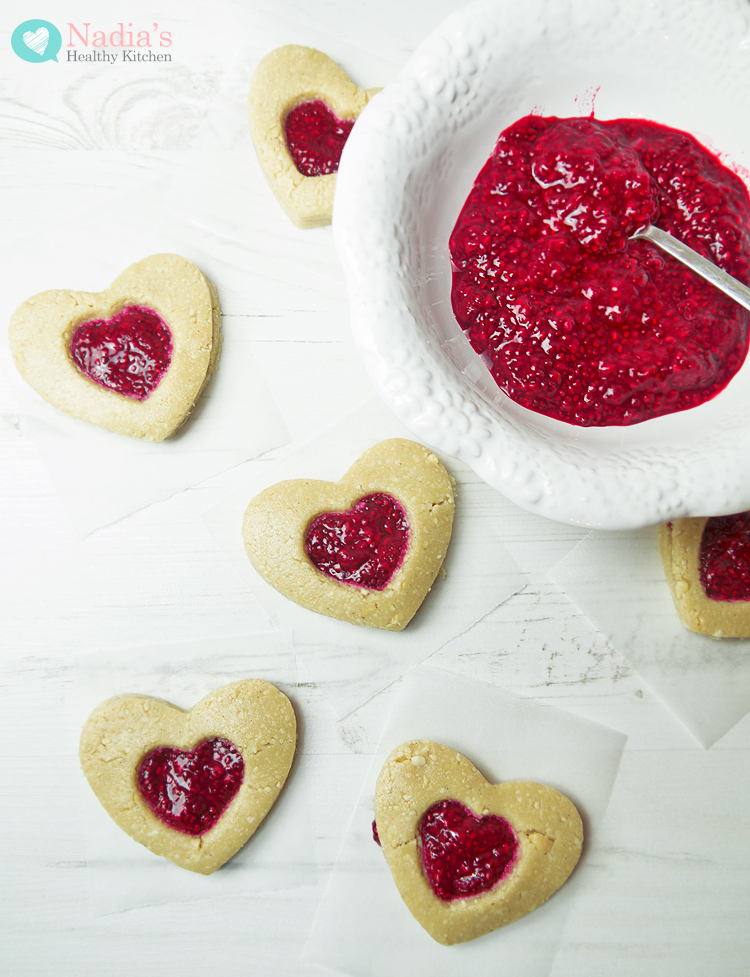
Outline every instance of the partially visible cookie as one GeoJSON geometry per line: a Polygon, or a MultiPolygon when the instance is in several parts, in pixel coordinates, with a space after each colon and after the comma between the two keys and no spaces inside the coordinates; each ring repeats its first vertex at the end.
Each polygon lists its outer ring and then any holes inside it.
{"type": "Polygon", "coordinates": [[[454,512],[454,498],[451,479],[436,455],[423,446],[409,440],[395,439],[379,443],[363,454],[338,483],[304,479],[276,483],[261,493],[247,506],[242,528],[246,551],[255,569],[280,593],[307,608],[351,623],[398,631],[407,626],[428,593],[444,561],[450,539],[454,512]]]}
{"type": "Polygon", "coordinates": [[[127,436],[158,442],[174,434],[187,418],[218,363],[221,344],[221,313],[216,290],[194,264],[179,255],[155,254],[128,267],[101,293],[56,290],[40,293],[25,301],[12,316],[9,333],[11,351],[20,374],[49,403],[74,417],[127,436]]]}
{"type": "Polygon", "coordinates": [[[408,909],[434,940],[446,946],[469,941],[517,920],[546,901],[568,878],[580,858],[583,836],[581,817],[569,799],[553,788],[531,782],[489,783],[467,759],[448,746],[423,740],[405,743],[392,752],[379,774],[374,801],[376,833],[396,885],[408,909]]]}
{"type": "Polygon", "coordinates": [[[285,212],[298,227],[307,228],[329,224],[331,220],[336,176],[341,150],[354,122],[368,101],[379,89],[362,90],[352,83],[345,72],[329,57],[316,49],[295,45],[286,45],[269,53],[258,65],[250,86],[248,105],[250,127],[257,155],[266,179],[285,212]]]}
{"type": "Polygon", "coordinates": [[[678,614],[685,627],[694,632],[715,637],[750,637],[750,513],[746,512],[722,517],[699,517],[676,519],[659,527],[658,534],[664,569],[678,614]]]}
{"type": "Polygon", "coordinates": [[[82,769],[96,795],[116,824],[136,841],[183,868],[203,874],[213,873],[245,844],[269,812],[283,786],[291,766],[296,746],[296,719],[289,699],[272,685],[259,679],[234,682],[209,694],[188,712],[159,699],[138,695],[121,695],[99,704],[83,727],[79,752],[82,769]]]}

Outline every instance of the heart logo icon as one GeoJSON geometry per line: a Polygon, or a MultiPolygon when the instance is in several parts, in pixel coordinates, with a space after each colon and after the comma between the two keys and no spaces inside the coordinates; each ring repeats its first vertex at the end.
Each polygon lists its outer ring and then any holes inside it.
{"type": "Polygon", "coordinates": [[[444,745],[418,739],[393,750],[379,774],[374,801],[376,834],[398,889],[408,909],[433,939],[446,946],[468,941],[511,923],[541,905],[566,881],[580,858],[583,836],[581,818],[573,804],[560,791],[532,782],[490,784],[465,757],[444,745]]]}
{"type": "Polygon", "coordinates": [[[251,501],[244,515],[243,530],[246,551],[255,569],[281,594],[311,610],[352,623],[399,631],[408,624],[428,593],[444,561],[452,529],[454,501],[451,479],[437,457],[423,446],[402,438],[379,443],[363,454],[338,483],[296,479],[271,486],[251,501]]]}
{"type": "Polygon", "coordinates": [[[679,617],[685,627],[694,632],[718,637],[750,638],[750,577],[747,560],[750,549],[750,513],[736,514],[713,518],[695,517],[676,519],[659,527],[659,541],[665,573],[679,617]]]}
{"type": "Polygon", "coordinates": [[[265,177],[283,209],[296,225],[304,229],[331,223],[336,174],[343,146],[358,116],[366,104],[380,89],[362,89],[353,84],[346,73],[330,58],[318,50],[297,45],[288,45],[271,51],[259,64],[251,82],[248,105],[250,127],[257,155],[265,177]]]}
{"type": "Polygon", "coordinates": [[[20,374],[50,404],[77,418],[118,433],[157,442],[171,436],[187,418],[218,363],[221,344],[221,314],[216,289],[190,261],[177,255],[161,254],[142,259],[122,272],[104,292],[93,293],[62,290],[42,292],[23,303],[11,318],[9,336],[11,349],[20,374]]]}
{"type": "Polygon", "coordinates": [[[258,680],[243,680],[217,689],[187,712],[161,700],[139,695],[122,695],[101,703],[87,720],[82,732],[79,752],[82,769],[101,804],[119,827],[141,844],[183,868],[208,875],[217,869],[243,846],[270,811],[289,773],[296,746],[296,719],[289,699],[271,684],[258,680]]]}
{"type": "Polygon", "coordinates": [[[27,31],[22,34],[23,41],[30,50],[39,55],[43,54],[47,47],[49,42],[49,33],[48,29],[44,27],[40,27],[35,32],[27,31]]]}

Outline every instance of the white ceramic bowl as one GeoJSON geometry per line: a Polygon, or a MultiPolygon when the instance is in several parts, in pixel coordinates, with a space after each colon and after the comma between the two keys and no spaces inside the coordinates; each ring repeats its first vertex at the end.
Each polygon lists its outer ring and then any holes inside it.
{"type": "Polygon", "coordinates": [[[636,528],[684,515],[724,514],[750,508],[750,361],[716,398],[699,407],[628,427],[580,428],[526,410],[503,395],[457,325],[451,310],[448,239],[462,205],[502,129],[531,111],[562,117],[595,113],[598,118],[641,117],[691,132],[749,182],[750,152],[750,4],[739,0],[483,0],[452,15],[419,48],[399,76],[366,107],[346,145],[337,179],[333,229],[349,286],[354,335],[380,395],[421,441],[469,463],[481,477],[523,508],[563,522],[608,529],[636,528]]]}

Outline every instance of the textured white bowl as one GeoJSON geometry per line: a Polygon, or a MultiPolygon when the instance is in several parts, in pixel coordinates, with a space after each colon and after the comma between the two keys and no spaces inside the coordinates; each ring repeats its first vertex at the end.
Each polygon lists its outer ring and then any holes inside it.
{"type": "Polygon", "coordinates": [[[486,366],[473,351],[451,313],[448,239],[463,203],[503,128],[532,111],[561,117],[596,113],[597,118],[640,117],[689,131],[747,179],[750,156],[750,5],[740,0],[484,0],[455,13],[421,45],[399,76],[366,107],[345,147],[338,176],[333,222],[336,242],[348,281],[354,335],[379,394],[421,441],[469,463],[482,478],[523,508],[560,521],[607,529],[640,527],[680,516],[722,514],[750,508],[750,361],[716,398],[697,408],[627,427],[581,428],[548,418],[518,406],[500,392],[486,366]]]}

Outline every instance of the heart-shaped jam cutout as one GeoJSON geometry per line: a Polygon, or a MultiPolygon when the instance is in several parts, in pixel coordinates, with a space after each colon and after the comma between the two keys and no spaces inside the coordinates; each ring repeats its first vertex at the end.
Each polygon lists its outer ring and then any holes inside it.
{"type": "Polygon", "coordinates": [[[354,125],[354,121],[341,120],[335,115],[321,99],[302,103],[293,108],[287,115],[284,122],[284,129],[287,146],[296,167],[300,173],[307,177],[320,176],[337,172],[344,145],[354,125]]]}
{"type": "Polygon", "coordinates": [[[455,800],[446,800],[435,805],[425,812],[419,824],[419,849],[423,870],[431,888],[441,900],[446,901],[472,896],[490,890],[509,874],[518,856],[518,840],[512,827],[508,821],[496,815],[478,816],[467,807],[455,800]]]}
{"type": "Polygon", "coordinates": [[[397,500],[385,493],[375,493],[362,498],[347,512],[326,512],[314,519],[308,528],[305,541],[307,554],[312,562],[320,571],[337,580],[373,590],[383,590],[403,561],[409,540],[409,524],[405,510],[397,500]]]}
{"type": "Polygon", "coordinates": [[[143,401],[153,392],[167,371],[172,357],[173,347],[171,332],[159,315],[151,309],[133,305],[126,307],[109,319],[90,320],[78,326],[72,336],[70,348],[73,359],[82,373],[97,384],[131,398],[143,401]]]}
{"type": "Polygon", "coordinates": [[[709,518],[704,526],[700,548],[700,581],[708,597],[718,601],[750,601],[750,511],[725,516],[709,518]]]}
{"type": "Polygon", "coordinates": [[[193,751],[183,751],[176,748],[161,746],[151,751],[140,763],[137,776],[138,789],[153,812],[163,823],[176,830],[195,836],[202,835],[215,825],[241,786],[244,775],[244,761],[237,747],[225,737],[202,741],[193,751]]]}

